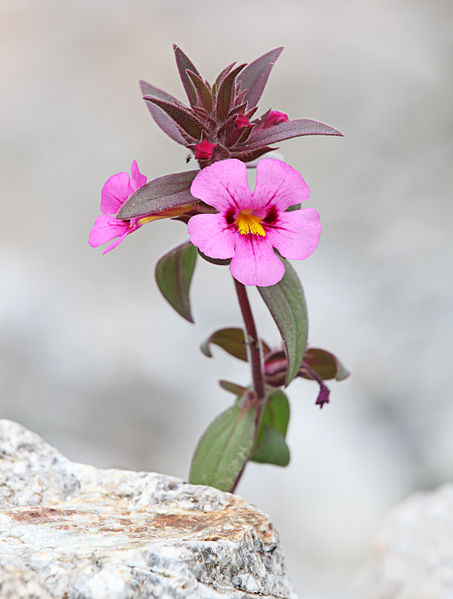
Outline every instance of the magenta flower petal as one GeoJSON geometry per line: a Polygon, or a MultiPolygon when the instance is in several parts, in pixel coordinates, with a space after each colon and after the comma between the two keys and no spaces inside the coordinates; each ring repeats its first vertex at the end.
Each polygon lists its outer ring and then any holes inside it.
{"type": "Polygon", "coordinates": [[[221,214],[202,214],[193,216],[189,221],[188,226],[189,235],[192,243],[200,249],[203,253],[212,258],[223,259],[231,258],[234,254],[236,238],[236,234],[230,230],[223,215],[221,214]]]}
{"type": "Polygon", "coordinates": [[[111,176],[104,185],[101,192],[101,212],[105,214],[116,214],[125,201],[132,194],[130,177],[125,171],[111,176]]]}
{"type": "Polygon", "coordinates": [[[300,203],[309,198],[309,189],[300,173],[285,163],[275,159],[268,158],[258,161],[256,184],[253,196],[257,208],[259,203],[262,206],[268,206],[273,205],[279,210],[283,211],[292,205],[300,203]]]}
{"type": "Polygon", "coordinates": [[[131,177],[132,191],[135,191],[146,184],[148,178],[140,172],[136,161],[134,160],[131,165],[131,177]]]}
{"type": "Polygon", "coordinates": [[[131,176],[125,172],[118,173],[110,177],[103,186],[101,194],[101,212],[105,214],[116,214],[127,199],[139,188],[145,184],[147,180],[146,176],[140,173],[136,161],[133,161],[131,167],[131,176]]]}
{"type": "Polygon", "coordinates": [[[130,230],[123,232],[123,234],[115,239],[113,241],[110,245],[108,245],[106,249],[102,252],[104,256],[107,252],[108,252],[112,250],[124,240],[132,231],[133,230],[130,230]]]}
{"type": "Polygon", "coordinates": [[[271,110],[267,116],[267,117],[264,123],[263,128],[268,128],[275,125],[279,123],[288,121],[289,119],[288,115],[279,111],[275,111],[271,110]]]}
{"type": "Polygon", "coordinates": [[[304,259],[313,253],[318,244],[321,231],[321,224],[318,212],[312,208],[305,208],[305,209],[283,212],[279,214],[276,224],[266,230],[267,237],[272,246],[276,248],[282,256],[291,259],[304,259]]]}
{"type": "Polygon", "coordinates": [[[235,207],[248,208],[251,202],[251,192],[248,183],[246,168],[244,163],[236,159],[229,159],[227,160],[219,161],[201,170],[194,180],[191,186],[191,192],[193,196],[212,206],[221,212],[227,210],[231,207],[235,207]]]}
{"type": "Polygon", "coordinates": [[[116,214],[124,203],[134,192],[145,184],[147,180],[146,176],[140,173],[136,161],[133,161],[131,167],[131,176],[124,172],[115,174],[108,179],[102,188],[101,197],[101,210],[102,214],[97,218],[94,225],[89,234],[89,243],[93,248],[109,241],[116,240],[105,249],[104,254],[118,245],[126,236],[139,228],[140,224],[137,219],[127,220],[116,219],[116,214]]]}
{"type": "Polygon", "coordinates": [[[127,221],[118,220],[112,215],[101,214],[96,220],[93,227],[90,232],[89,237],[89,245],[93,247],[97,247],[111,240],[128,232],[130,228],[127,221]]]}
{"type": "Polygon", "coordinates": [[[230,265],[231,272],[235,279],[245,285],[270,286],[279,282],[282,278],[285,272],[285,268],[283,263],[274,252],[273,248],[266,238],[249,235],[237,235],[236,240],[235,253],[230,265]]]}
{"type": "Polygon", "coordinates": [[[235,159],[228,159],[214,164],[201,170],[194,179],[191,189],[192,194],[218,210],[219,214],[201,214],[192,217],[188,224],[190,239],[206,256],[219,259],[232,258],[230,265],[231,272],[238,281],[246,285],[270,286],[280,282],[285,272],[285,266],[273,249],[276,248],[286,258],[304,259],[309,256],[317,246],[321,230],[319,214],[311,208],[286,212],[287,208],[308,198],[309,188],[299,173],[281,161],[265,158],[258,163],[256,187],[252,195],[248,186],[245,164],[235,159]]]}

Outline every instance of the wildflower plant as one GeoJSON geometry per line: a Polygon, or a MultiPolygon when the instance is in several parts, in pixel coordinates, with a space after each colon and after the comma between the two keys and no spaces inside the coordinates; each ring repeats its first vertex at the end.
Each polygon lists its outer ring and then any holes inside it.
{"type": "Polygon", "coordinates": [[[321,231],[320,216],[314,208],[304,206],[309,197],[309,188],[300,173],[286,163],[266,155],[275,150],[274,144],[290,138],[312,135],[341,136],[339,131],[323,123],[308,119],[291,119],[283,112],[270,110],[258,115],[258,104],[272,68],[283,48],[276,48],[248,64],[232,64],[222,70],[212,85],[208,83],[181,49],[174,45],[177,68],[188,99],[188,105],[144,80],[140,82],[143,98],[154,121],[175,142],[186,147],[198,163],[199,168],[166,175],[148,181],[133,161],[130,174],[123,172],[111,176],[104,185],[101,196],[101,213],[90,232],[89,243],[94,247],[108,243],[104,253],[113,249],[130,234],[156,219],[169,218],[187,225],[188,240],[164,255],[157,263],[155,273],[158,286],[164,297],[183,318],[193,323],[189,292],[198,256],[222,267],[229,266],[243,319],[243,327],[227,327],[213,332],[201,345],[201,352],[212,358],[212,346],[219,346],[233,357],[251,364],[251,384],[243,384],[222,380],[219,385],[234,396],[233,405],[218,416],[201,436],[193,456],[189,479],[191,483],[210,485],[226,491],[234,491],[249,461],[285,466],[291,461],[286,436],[290,414],[289,401],[284,390],[297,376],[314,381],[320,386],[315,403],[321,408],[329,401],[328,379],[344,380],[349,374],[332,352],[307,345],[308,317],[303,287],[289,260],[308,258],[317,247],[321,231]],[[247,292],[247,286],[256,286],[281,336],[280,344],[274,348],[259,337],[247,292]],[[248,185],[247,168],[256,168],[256,185],[252,191],[248,185]]]}

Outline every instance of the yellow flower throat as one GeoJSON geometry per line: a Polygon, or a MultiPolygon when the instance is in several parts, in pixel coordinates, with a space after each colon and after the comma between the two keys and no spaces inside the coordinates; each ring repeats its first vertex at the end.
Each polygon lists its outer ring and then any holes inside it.
{"type": "Polygon", "coordinates": [[[263,219],[260,217],[253,214],[251,210],[241,210],[236,218],[235,223],[241,235],[253,234],[262,236],[266,235],[265,231],[261,223],[263,219]]]}

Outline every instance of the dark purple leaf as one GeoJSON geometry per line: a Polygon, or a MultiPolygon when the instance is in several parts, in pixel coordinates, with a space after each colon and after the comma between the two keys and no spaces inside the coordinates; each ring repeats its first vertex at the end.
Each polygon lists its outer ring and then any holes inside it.
{"type": "Polygon", "coordinates": [[[174,52],[178,70],[183,85],[191,105],[197,105],[197,95],[194,88],[190,78],[187,73],[187,69],[191,71],[197,75],[199,75],[198,71],[194,65],[183,51],[177,46],[173,45],[174,52]]]}
{"type": "MultiPolygon", "coordinates": [[[[146,105],[151,115],[157,124],[168,136],[181,145],[187,145],[187,141],[183,136],[173,120],[160,108],[154,104],[146,101],[146,105]]],[[[178,100],[169,94],[144,81],[139,81],[140,85],[142,96],[152,96],[176,105],[182,105],[178,100]]]]}
{"type": "Polygon", "coordinates": [[[191,312],[189,293],[197,256],[197,250],[189,241],[175,248],[160,258],[156,265],[155,274],[156,281],[163,296],[178,313],[184,318],[190,322],[194,322],[191,312]]]}
{"type": "Polygon", "coordinates": [[[265,145],[275,143],[298,136],[317,135],[342,136],[343,134],[337,130],[323,123],[308,119],[296,119],[276,124],[266,129],[255,128],[247,141],[244,145],[244,149],[251,150],[265,145]]]}
{"type": "Polygon", "coordinates": [[[207,110],[205,111],[211,112],[213,106],[212,101],[212,95],[210,91],[201,77],[189,70],[188,69],[187,73],[198,95],[200,101],[196,103],[203,105],[202,106],[207,110]]]}
{"type": "Polygon", "coordinates": [[[221,84],[226,76],[228,75],[236,63],[235,61],[228,66],[220,72],[220,73],[217,77],[213,85],[213,89],[218,89],[221,84]]]}
{"type": "Polygon", "coordinates": [[[271,151],[274,151],[276,148],[266,146],[249,151],[247,148],[247,144],[245,144],[243,150],[231,150],[231,157],[236,158],[244,162],[250,162],[258,158],[271,151]]]}
{"type": "Polygon", "coordinates": [[[197,119],[185,108],[159,99],[153,96],[144,96],[144,100],[153,104],[160,108],[178,125],[190,136],[193,138],[193,142],[195,143],[201,139],[202,135],[206,130],[202,123],[197,119]]]}
{"type": "Polygon", "coordinates": [[[216,109],[216,114],[219,121],[223,121],[228,115],[233,105],[235,83],[236,77],[245,66],[245,64],[242,64],[229,73],[220,85],[217,96],[216,109]]]}
{"type": "Polygon", "coordinates": [[[135,192],[131,196],[123,205],[116,216],[120,219],[128,220],[132,218],[141,217],[160,213],[163,211],[170,210],[186,206],[201,204],[190,193],[190,187],[193,180],[199,171],[197,170],[191,170],[191,171],[176,173],[160,177],[153,180],[141,187],[135,192]]]}
{"type": "Polygon", "coordinates": [[[268,52],[247,65],[246,67],[238,77],[242,89],[247,90],[244,99],[248,104],[249,108],[256,106],[262,94],[273,66],[283,49],[283,47],[279,47],[268,52]]]}

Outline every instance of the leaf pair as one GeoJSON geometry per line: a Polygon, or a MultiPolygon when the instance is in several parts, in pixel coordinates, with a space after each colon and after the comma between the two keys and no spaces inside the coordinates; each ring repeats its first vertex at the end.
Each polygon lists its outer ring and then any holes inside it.
{"type": "Polygon", "coordinates": [[[208,485],[224,491],[232,491],[239,476],[249,459],[258,462],[286,466],[290,458],[285,439],[289,418],[289,403],[283,392],[277,391],[270,394],[263,412],[259,429],[256,434],[256,408],[253,404],[246,407],[238,403],[220,414],[209,426],[199,441],[192,460],[189,483],[208,485]]]}

